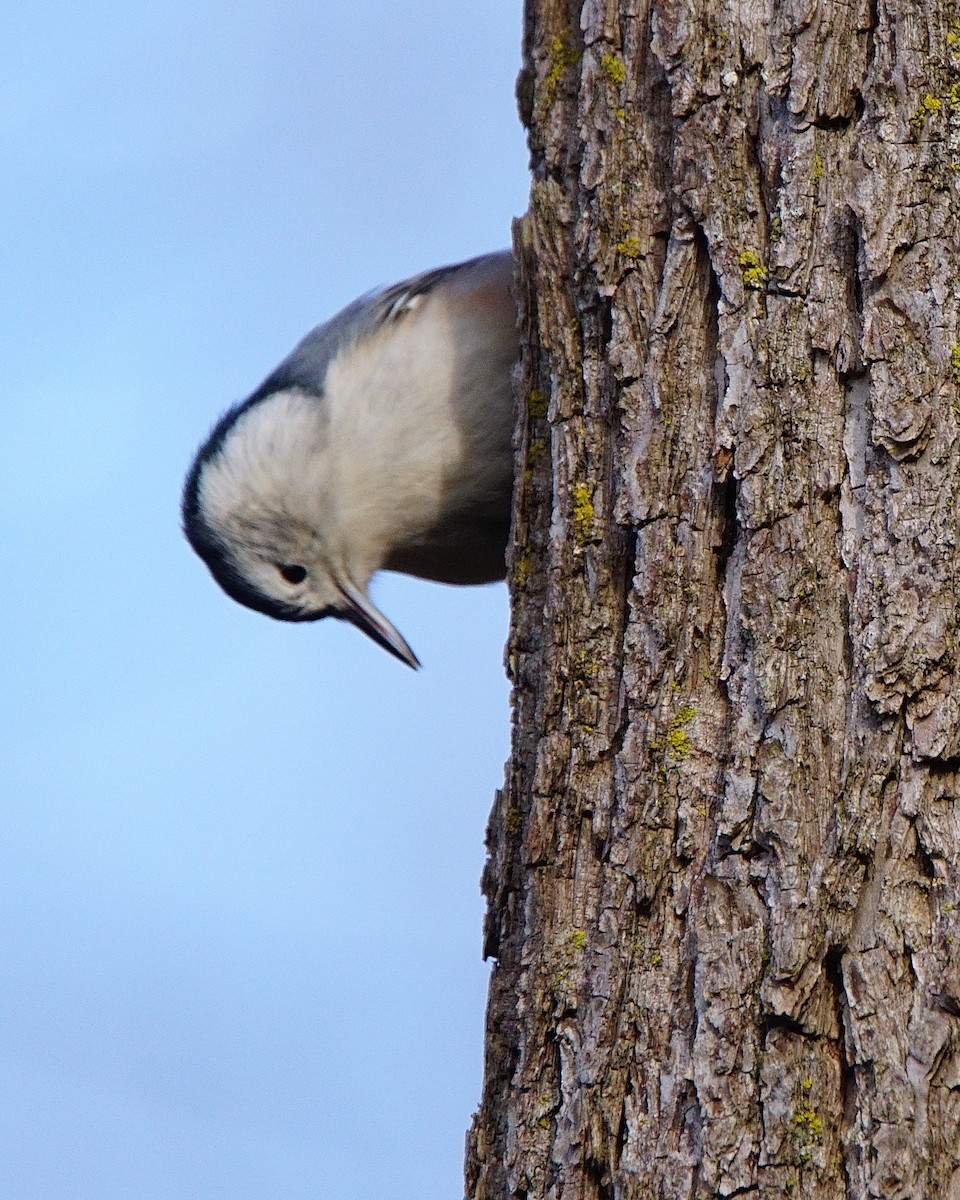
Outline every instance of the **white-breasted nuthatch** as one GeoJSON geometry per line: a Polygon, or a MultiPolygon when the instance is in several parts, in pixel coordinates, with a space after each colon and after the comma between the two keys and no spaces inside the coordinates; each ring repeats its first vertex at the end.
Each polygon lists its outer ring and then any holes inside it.
{"type": "Polygon", "coordinates": [[[501,252],[426,273],[358,300],[307,335],[250,397],[225,413],[198,452],[185,483],[181,509],[186,536],[225,592],[240,603],[279,619],[304,622],[330,615],[348,620],[411,667],[420,666],[407,641],[366,595],[370,579],[381,568],[442,582],[472,584],[504,578],[513,486],[511,373],[519,353],[511,253],[501,252]]]}

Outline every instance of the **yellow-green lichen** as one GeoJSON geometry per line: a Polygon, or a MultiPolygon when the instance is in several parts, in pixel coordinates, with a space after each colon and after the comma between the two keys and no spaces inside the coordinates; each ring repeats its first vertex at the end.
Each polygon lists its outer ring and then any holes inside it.
{"type": "Polygon", "coordinates": [[[589,486],[584,483],[578,483],[573,486],[571,494],[572,500],[572,519],[574,536],[578,544],[583,545],[588,541],[592,533],[596,515],[589,486]]]}
{"type": "Polygon", "coordinates": [[[641,242],[639,236],[630,234],[626,236],[616,244],[616,249],[619,254],[626,258],[639,258],[641,251],[641,242]]]}
{"type": "Polygon", "coordinates": [[[546,417],[548,411],[549,397],[545,391],[538,389],[532,389],[529,394],[527,400],[527,409],[531,418],[536,419],[542,419],[546,417]]]}
{"type": "Polygon", "coordinates": [[[531,560],[531,554],[529,548],[523,547],[518,552],[514,560],[513,577],[513,582],[518,589],[524,589],[529,581],[531,560]]]}
{"type": "Polygon", "coordinates": [[[521,831],[522,825],[522,814],[520,809],[514,806],[507,810],[505,821],[505,825],[506,831],[509,836],[515,836],[521,831]]]}
{"type": "Polygon", "coordinates": [[[931,93],[926,93],[910,118],[909,123],[914,130],[918,131],[927,119],[932,116],[939,115],[943,109],[943,101],[931,93]]]}
{"type": "Polygon", "coordinates": [[[814,1109],[808,1105],[803,1105],[795,1111],[791,1121],[792,1126],[797,1130],[805,1144],[811,1145],[822,1140],[824,1132],[824,1125],[823,1121],[814,1109]]]}
{"type": "Polygon", "coordinates": [[[527,450],[526,460],[528,467],[532,468],[538,465],[546,455],[546,446],[544,440],[539,438],[535,438],[530,441],[527,450]]]}
{"type": "Polygon", "coordinates": [[[555,977],[555,986],[559,989],[564,989],[568,986],[573,970],[575,961],[582,953],[587,945],[587,934],[582,928],[574,928],[567,935],[563,944],[560,948],[561,956],[560,967],[555,977]]]}
{"type": "Polygon", "coordinates": [[[620,86],[625,82],[627,73],[625,63],[618,55],[607,53],[602,56],[601,61],[602,68],[607,79],[615,86],[620,86]]]}
{"type": "Polygon", "coordinates": [[[960,387],[960,343],[954,343],[951,348],[950,359],[951,368],[955,384],[960,387]]]}
{"type": "Polygon", "coordinates": [[[685,727],[696,717],[696,708],[690,705],[683,705],[671,722],[666,736],[667,750],[669,757],[675,762],[682,762],[686,757],[691,747],[691,741],[685,727]]]}
{"type": "Polygon", "coordinates": [[[738,259],[743,281],[747,288],[755,290],[762,290],[767,284],[769,277],[769,270],[763,263],[755,251],[747,249],[740,252],[738,259]]]}
{"type": "Polygon", "coordinates": [[[572,650],[570,661],[573,674],[585,680],[589,680],[596,676],[599,669],[599,664],[586,649],[580,647],[572,650]]]}
{"type": "Polygon", "coordinates": [[[813,157],[813,162],[812,167],[814,180],[819,180],[823,177],[824,169],[823,158],[819,153],[815,153],[813,157]]]}
{"type": "Polygon", "coordinates": [[[550,53],[550,67],[544,80],[544,97],[547,105],[551,106],[555,99],[560,82],[565,72],[578,62],[578,54],[571,44],[569,35],[565,32],[554,35],[551,40],[550,53]]]}
{"type": "Polygon", "coordinates": [[[813,1079],[808,1077],[802,1080],[800,1086],[804,1096],[791,1117],[790,1124],[796,1140],[796,1153],[794,1161],[801,1166],[810,1162],[814,1147],[822,1142],[825,1130],[823,1120],[809,1102],[808,1096],[813,1086],[813,1079]]]}

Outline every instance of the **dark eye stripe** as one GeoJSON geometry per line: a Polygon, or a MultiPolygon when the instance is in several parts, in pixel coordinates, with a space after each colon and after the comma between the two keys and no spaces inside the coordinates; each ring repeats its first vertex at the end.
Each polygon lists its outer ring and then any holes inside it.
{"type": "Polygon", "coordinates": [[[276,565],[279,572],[286,581],[291,584],[297,584],[303,581],[307,576],[308,572],[303,566],[295,564],[284,564],[278,563],[276,565]]]}

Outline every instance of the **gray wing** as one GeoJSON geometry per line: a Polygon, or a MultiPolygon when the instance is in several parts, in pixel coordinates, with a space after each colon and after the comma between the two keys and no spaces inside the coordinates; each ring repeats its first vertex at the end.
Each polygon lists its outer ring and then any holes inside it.
{"type": "Polygon", "coordinates": [[[488,258],[499,257],[495,254],[481,256],[464,262],[433,269],[401,282],[369,293],[350,304],[329,320],[306,335],[288,356],[260,386],[246,404],[273,392],[297,386],[321,395],[328,366],[332,358],[345,346],[362,339],[388,323],[400,320],[443,280],[488,258]]]}

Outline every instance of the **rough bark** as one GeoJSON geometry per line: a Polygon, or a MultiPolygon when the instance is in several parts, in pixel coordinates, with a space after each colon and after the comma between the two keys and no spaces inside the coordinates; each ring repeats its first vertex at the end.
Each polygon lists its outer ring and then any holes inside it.
{"type": "Polygon", "coordinates": [[[520,99],[533,153],[532,205],[517,231],[524,329],[509,667],[515,698],[514,754],[489,827],[487,953],[496,959],[489,1000],[485,1092],[468,1142],[467,1195],[475,1200],[672,1200],[728,1196],[960,1200],[960,689],[957,676],[958,311],[957,191],[960,161],[960,23],[947,3],[741,0],[528,0],[520,99]]]}

